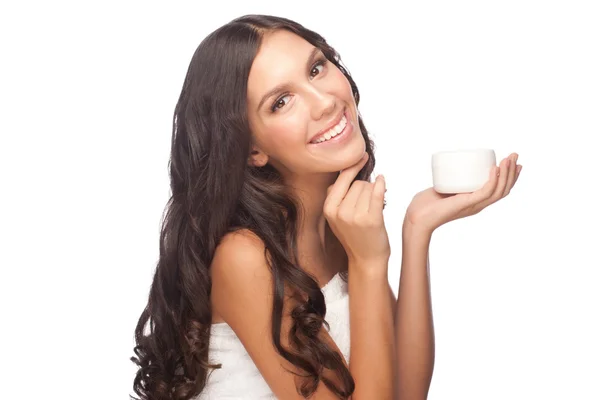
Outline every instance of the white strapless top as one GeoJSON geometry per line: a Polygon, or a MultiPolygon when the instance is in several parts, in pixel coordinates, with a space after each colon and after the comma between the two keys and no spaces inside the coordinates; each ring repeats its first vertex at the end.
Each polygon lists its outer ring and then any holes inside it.
{"type": "MultiPolygon", "coordinates": [[[[212,324],[209,348],[209,363],[221,363],[222,367],[211,372],[204,390],[194,399],[199,400],[232,400],[277,399],[254,364],[241,342],[231,328],[225,323],[212,324]]],[[[326,305],[326,314],[325,319],[330,327],[329,333],[348,363],[350,356],[350,339],[349,304],[347,284],[338,272],[322,289],[326,305]]]]}

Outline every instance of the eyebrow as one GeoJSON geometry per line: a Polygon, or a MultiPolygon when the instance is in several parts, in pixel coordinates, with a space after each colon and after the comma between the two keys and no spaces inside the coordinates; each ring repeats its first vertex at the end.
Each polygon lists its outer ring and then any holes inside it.
{"type": "MultiPolygon", "coordinates": [[[[257,110],[259,110],[262,106],[269,98],[282,91],[284,91],[289,87],[288,83],[278,85],[264,95],[258,105],[257,110]]],[[[305,69],[309,69],[312,65],[313,60],[316,58],[317,54],[321,52],[320,48],[314,47],[309,56],[306,62],[305,69]]]]}

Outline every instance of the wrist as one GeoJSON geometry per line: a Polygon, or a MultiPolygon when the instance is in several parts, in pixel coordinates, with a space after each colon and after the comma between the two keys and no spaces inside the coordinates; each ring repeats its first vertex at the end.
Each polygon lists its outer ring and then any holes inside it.
{"type": "Polygon", "coordinates": [[[409,220],[405,218],[402,229],[402,237],[403,241],[410,240],[408,241],[426,242],[428,243],[431,239],[434,229],[428,227],[422,224],[413,223],[409,220]]]}
{"type": "Polygon", "coordinates": [[[358,276],[361,280],[370,280],[385,279],[387,282],[388,276],[388,260],[379,259],[367,260],[363,260],[348,258],[348,269],[349,275],[358,276]]]}

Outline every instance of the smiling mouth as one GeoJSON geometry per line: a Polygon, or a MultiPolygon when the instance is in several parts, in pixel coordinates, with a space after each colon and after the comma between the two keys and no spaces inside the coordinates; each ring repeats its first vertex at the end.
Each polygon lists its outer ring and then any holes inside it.
{"type": "Polygon", "coordinates": [[[326,142],[333,139],[342,133],[345,129],[348,123],[347,117],[346,116],[346,112],[344,111],[339,122],[335,126],[331,128],[327,131],[311,141],[310,144],[317,144],[321,143],[326,142]]]}

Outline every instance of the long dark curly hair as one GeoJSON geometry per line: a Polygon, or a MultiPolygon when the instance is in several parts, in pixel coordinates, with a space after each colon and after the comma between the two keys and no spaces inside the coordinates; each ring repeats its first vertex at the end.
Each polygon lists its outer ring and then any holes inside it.
{"type": "MultiPolygon", "coordinates": [[[[251,133],[247,117],[247,86],[250,69],[265,33],[281,29],[291,31],[322,50],[327,59],[343,72],[350,84],[357,104],[360,98],[356,84],[342,63],[339,54],[318,34],[289,19],[262,15],[248,15],[236,19],[214,31],[203,40],[192,57],[174,113],[169,167],[171,195],[162,218],[159,259],[146,306],[135,329],[135,357],[130,358],[138,367],[133,386],[135,393],[143,400],[181,400],[193,398],[202,391],[211,370],[221,366],[209,363],[208,356],[211,322],[211,283],[209,268],[217,245],[227,233],[242,229],[250,230],[264,241],[273,278],[272,340],[279,354],[301,370],[304,376],[297,390],[306,398],[314,393],[320,381],[341,398],[348,398],[354,391],[354,381],[341,356],[317,336],[318,332],[325,323],[326,306],[318,282],[298,265],[297,242],[298,209],[303,205],[286,190],[280,175],[270,164],[259,168],[249,166],[247,162],[251,146],[251,133]],[[280,341],[284,300],[284,286],[288,286],[307,300],[294,308],[289,348],[285,348],[280,341]],[[339,378],[339,387],[324,375],[324,369],[331,369],[339,378]]],[[[370,158],[355,179],[369,181],[375,164],[373,144],[359,114],[359,124],[370,158]]]]}

